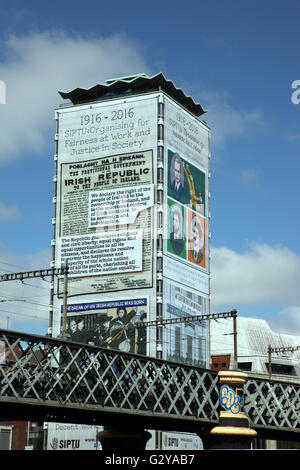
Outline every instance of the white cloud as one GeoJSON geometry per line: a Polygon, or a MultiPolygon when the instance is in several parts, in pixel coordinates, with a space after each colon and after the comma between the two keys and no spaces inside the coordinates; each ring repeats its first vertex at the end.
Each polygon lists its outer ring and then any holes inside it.
{"type": "Polygon", "coordinates": [[[20,216],[19,209],[15,206],[7,206],[0,201],[0,222],[9,222],[17,220],[20,216]]]}
{"type": "Polygon", "coordinates": [[[280,246],[270,246],[266,244],[252,244],[248,251],[242,253],[238,253],[225,247],[211,249],[211,266],[212,278],[211,282],[212,296],[212,303],[215,308],[225,304],[238,305],[252,305],[260,303],[278,303],[290,305],[300,303],[300,291],[299,287],[300,269],[300,257],[287,248],[280,246]]]}
{"type": "Polygon", "coordinates": [[[257,169],[251,168],[245,168],[240,171],[240,175],[239,176],[241,184],[246,186],[255,184],[258,182],[259,178],[259,172],[257,169]]]}
{"type": "Polygon", "coordinates": [[[1,121],[0,136],[1,145],[0,152],[0,163],[6,162],[21,155],[27,151],[37,153],[42,151],[49,138],[48,132],[52,132],[54,137],[54,110],[63,100],[58,96],[58,91],[69,91],[76,87],[88,88],[104,81],[109,78],[117,76],[144,72],[149,73],[149,69],[144,60],[139,45],[125,36],[116,35],[109,37],[93,37],[89,38],[78,36],[71,37],[60,31],[49,32],[24,36],[11,35],[2,46],[3,55],[5,59],[0,65],[0,78],[6,83],[6,104],[0,106],[0,117],[1,121]]]}
{"type": "MultiPolygon", "coordinates": [[[[26,332],[30,333],[45,334],[47,331],[49,317],[50,285],[50,278],[46,277],[44,281],[40,278],[33,279],[33,278],[22,281],[8,281],[0,282],[0,328],[8,328],[13,330],[26,332]]],[[[49,268],[51,259],[50,250],[46,250],[36,253],[21,254],[6,250],[2,243],[0,249],[0,270],[1,274],[8,273],[22,272],[44,268],[49,268]]]]}
{"type": "Polygon", "coordinates": [[[287,140],[291,142],[298,141],[300,140],[300,134],[299,132],[295,132],[293,133],[288,133],[287,136],[287,140]]]}
{"type": "Polygon", "coordinates": [[[265,129],[268,127],[264,117],[263,110],[258,108],[252,109],[238,109],[229,104],[229,98],[226,93],[216,92],[200,92],[201,102],[205,103],[205,107],[209,112],[203,117],[208,123],[212,130],[212,140],[215,146],[221,146],[228,138],[249,135],[254,131],[265,129]]]}
{"type": "MultiPolygon", "coordinates": [[[[295,336],[298,335],[299,339],[296,345],[300,346],[300,337],[298,332],[300,331],[300,305],[296,306],[289,306],[281,311],[275,316],[267,320],[272,329],[278,331],[279,333],[291,335],[295,336]]],[[[295,346],[293,343],[291,346],[295,346]]]]}
{"type": "Polygon", "coordinates": [[[8,250],[6,245],[0,241],[0,271],[5,273],[14,272],[21,272],[29,270],[35,270],[43,268],[49,268],[51,259],[50,250],[46,249],[36,253],[20,253],[8,250]]]}

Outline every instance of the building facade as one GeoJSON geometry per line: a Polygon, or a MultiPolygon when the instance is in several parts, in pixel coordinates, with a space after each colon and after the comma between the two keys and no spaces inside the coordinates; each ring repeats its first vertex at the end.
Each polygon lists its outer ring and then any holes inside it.
{"type": "MultiPolygon", "coordinates": [[[[237,317],[237,368],[246,372],[269,375],[269,345],[272,348],[292,348],[300,345],[300,336],[295,336],[273,332],[266,320],[242,317],[237,317]]],[[[230,319],[218,319],[218,322],[212,321],[210,326],[211,336],[211,368],[219,370],[233,368],[234,352],[233,331],[233,327],[230,319]]],[[[290,376],[295,378],[300,377],[300,351],[296,350],[293,352],[284,352],[272,353],[271,361],[272,367],[272,376],[277,377],[290,376]]]]}
{"type": "Polygon", "coordinates": [[[159,74],[153,77],[137,76],[109,81],[90,90],[77,89],[60,95],[71,101],[55,111],[57,124],[54,181],[53,254],[52,265],[58,268],[69,264],[67,304],[65,303],[64,278],[53,278],[49,331],[54,337],[62,333],[63,315],[71,338],[129,352],[136,352],[162,358],[175,357],[186,362],[209,366],[209,330],[206,324],[187,324],[179,329],[151,327],[137,333],[134,322],[208,313],[210,293],[209,214],[209,128],[198,118],[205,110],[159,74]]]}
{"type": "Polygon", "coordinates": [[[52,266],[58,268],[67,266],[69,270],[66,289],[66,278],[59,276],[52,279],[49,333],[54,336],[67,333],[72,339],[109,348],[202,366],[209,367],[209,322],[189,322],[163,327],[158,324],[160,320],[210,313],[210,278],[209,147],[210,131],[206,123],[198,118],[206,111],[160,73],[151,78],[143,74],[111,80],[87,90],[78,88],[70,92],[60,94],[65,101],[56,111],[53,232],[52,247],[52,266]],[[135,328],[136,321],[158,321],[154,327],[135,328]]]}

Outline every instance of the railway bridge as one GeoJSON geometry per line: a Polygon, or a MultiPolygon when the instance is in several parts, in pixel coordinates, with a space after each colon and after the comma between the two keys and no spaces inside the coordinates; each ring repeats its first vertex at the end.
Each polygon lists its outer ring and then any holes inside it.
{"type": "Polygon", "coordinates": [[[120,436],[117,446],[130,446],[130,438],[140,442],[143,449],[147,440],[146,429],[197,433],[204,443],[212,441],[212,437],[221,430],[222,439],[228,430],[234,433],[243,429],[251,440],[255,434],[260,438],[268,439],[300,441],[300,383],[293,380],[269,379],[265,377],[233,371],[219,374],[211,370],[134,354],[126,353],[60,339],[5,330],[0,330],[0,420],[29,420],[41,422],[58,422],[100,425],[104,426],[101,444],[108,438],[120,436]]]}

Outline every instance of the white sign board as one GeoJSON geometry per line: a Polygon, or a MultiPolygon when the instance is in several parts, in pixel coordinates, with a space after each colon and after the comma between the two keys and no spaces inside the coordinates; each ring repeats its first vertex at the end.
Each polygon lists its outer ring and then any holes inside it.
{"type": "Polygon", "coordinates": [[[47,438],[46,442],[47,450],[101,450],[101,445],[96,438],[97,434],[102,431],[103,427],[97,426],[87,425],[69,424],[50,422],[46,424],[47,434],[47,438]]]}
{"type": "Polygon", "coordinates": [[[190,115],[189,113],[166,97],[165,104],[165,131],[164,133],[165,141],[169,147],[173,148],[181,154],[188,156],[189,160],[195,165],[206,171],[208,170],[209,144],[209,133],[207,127],[196,118],[190,115]]]}
{"type": "Polygon", "coordinates": [[[63,264],[67,258],[69,265],[69,277],[90,276],[100,274],[108,274],[127,272],[137,272],[142,270],[142,229],[130,229],[120,231],[98,232],[95,235],[91,234],[68,237],[60,237],[58,245],[58,256],[63,264]]]}
{"type": "Polygon", "coordinates": [[[157,98],[139,97],[126,100],[112,100],[104,103],[98,102],[83,106],[66,108],[57,111],[59,118],[58,153],[61,160],[72,162],[84,159],[88,160],[109,155],[131,152],[137,152],[153,147],[153,139],[156,135],[157,121],[153,119],[157,114],[157,98]]]}
{"type": "MultiPolygon", "coordinates": [[[[59,109],[56,113],[58,121],[57,146],[57,171],[56,175],[57,191],[55,221],[55,266],[60,267],[68,257],[70,272],[68,291],[69,296],[101,293],[136,289],[153,288],[153,245],[154,165],[157,149],[157,95],[133,97],[59,109]]],[[[63,296],[63,280],[59,280],[58,296],[63,296]]]]}
{"type": "Polygon", "coordinates": [[[145,185],[141,186],[122,187],[117,189],[97,191],[89,191],[89,228],[97,228],[106,226],[130,224],[134,223],[138,214],[143,210],[153,206],[154,200],[154,190],[153,185],[145,185]]]}

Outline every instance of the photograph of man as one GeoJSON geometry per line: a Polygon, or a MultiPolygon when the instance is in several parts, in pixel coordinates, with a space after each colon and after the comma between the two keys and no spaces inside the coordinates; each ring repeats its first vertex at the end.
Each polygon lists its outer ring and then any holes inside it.
{"type": "Polygon", "coordinates": [[[85,328],[85,321],[83,316],[75,316],[70,319],[69,324],[69,331],[71,336],[71,340],[75,342],[78,342],[87,344],[90,336],[90,334],[89,330],[85,328]]]}
{"type": "Polygon", "coordinates": [[[74,340],[75,335],[76,337],[77,324],[75,318],[71,318],[69,322],[69,333],[70,331],[71,340],[74,340]]]}
{"type": "Polygon", "coordinates": [[[110,349],[115,349],[126,352],[134,352],[135,348],[135,328],[132,322],[132,320],[137,313],[135,309],[132,309],[128,314],[126,307],[117,307],[117,316],[111,321],[110,326],[110,335],[111,339],[108,343],[110,349]]]}
{"type": "MultiPolygon", "coordinates": [[[[146,355],[147,345],[147,334],[146,327],[140,327],[136,329],[135,337],[136,339],[135,352],[142,355],[146,355]]],[[[146,321],[147,317],[147,312],[144,310],[142,310],[134,317],[133,322],[135,324],[138,322],[142,322],[146,321]]]]}
{"type": "Polygon", "coordinates": [[[189,259],[193,262],[197,264],[201,264],[203,260],[204,254],[204,231],[201,220],[198,216],[194,215],[191,220],[190,227],[190,248],[189,259]]]}
{"type": "Polygon", "coordinates": [[[170,240],[172,248],[175,254],[179,254],[183,252],[184,246],[184,230],[183,217],[182,212],[179,206],[173,205],[170,211],[170,217],[169,221],[170,231],[170,240]]]}
{"type": "Polygon", "coordinates": [[[170,196],[176,199],[177,200],[181,200],[182,196],[183,196],[184,186],[184,175],[183,162],[179,154],[175,153],[172,158],[170,171],[171,191],[170,196]]]}
{"type": "Polygon", "coordinates": [[[96,321],[94,337],[95,339],[94,344],[97,345],[104,347],[107,347],[107,342],[111,339],[110,334],[110,323],[113,318],[112,316],[108,316],[105,312],[97,317],[96,321]]]}

